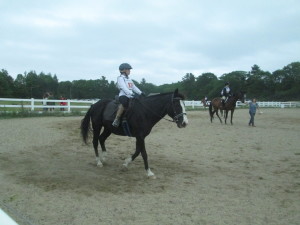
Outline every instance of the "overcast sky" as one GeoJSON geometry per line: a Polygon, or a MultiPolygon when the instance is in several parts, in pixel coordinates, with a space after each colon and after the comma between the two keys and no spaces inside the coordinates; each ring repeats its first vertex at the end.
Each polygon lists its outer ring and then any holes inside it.
{"type": "Polygon", "coordinates": [[[0,69],[6,69],[14,79],[17,74],[32,71],[41,72],[56,74],[60,81],[86,79],[98,79],[104,76],[110,81],[115,81],[119,73],[118,68],[121,63],[126,62],[130,63],[133,68],[131,78],[140,82],[144,77],[147,82],[158,85],[180,81],[186,73],[192,73],[197,76],[205,72],[212,72],[218,76],[237,70],[250,71],[252,66],[256,64],[263,70],[271,72],[282,68],[291,62],[300,61],[300,0],[294,0],[221,0],[213,1],[191,0],[151,0],[147,1],[137,0],[86,0],[82,1],[74,0],[0,0],[0,69]]]}

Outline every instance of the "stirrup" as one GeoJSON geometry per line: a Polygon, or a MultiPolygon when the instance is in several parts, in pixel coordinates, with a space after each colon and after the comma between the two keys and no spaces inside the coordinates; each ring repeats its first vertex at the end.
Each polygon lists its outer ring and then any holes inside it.
{"type": "Polygon", "coordinates": [[[120,123],[120,119],[118,118],[117,118],[113,121],[112,125],[115,127],[119,127],[120,123]]]}

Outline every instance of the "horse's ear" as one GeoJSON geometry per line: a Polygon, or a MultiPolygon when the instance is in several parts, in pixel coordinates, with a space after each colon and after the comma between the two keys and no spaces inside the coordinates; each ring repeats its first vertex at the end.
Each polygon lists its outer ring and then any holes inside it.
{"type": "Polygon", "coordinates": [[[178,94],[178,88],[176,88],[176,90],[174,92],[174,96],[177,96],[178,94]]]}
{"type": "Polygon", "coordinates": [[[174,91],[173,96],[174,99],[184,100],[186,98],[180,93],[179,92],[178,88],[174,91]]]}

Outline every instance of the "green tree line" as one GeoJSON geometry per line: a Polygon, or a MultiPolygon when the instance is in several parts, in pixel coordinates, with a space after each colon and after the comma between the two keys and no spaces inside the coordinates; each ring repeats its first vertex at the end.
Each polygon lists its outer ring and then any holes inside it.
{"type": "MultiPolygon", "coordinates": [[[[136,85],[147,94],[154,93],[170,92],[177,88],[185,95],[187,99],[194,100],[199,100],[206,96],[210,99],[219,96],[225,82],[229,82],[233,92],[241,90],[247,92],[247,98],[257,98],[261,101],[265,100],[280,101],[300,100],[300,62],[293,62],[282,68],[277,70],[272,73],[263,70],[257,65],[253,65],[250,71],[233,71],[218,77],[214,74],[209,72],[196,76],[191,73],[187,73],[183,76],[181,81],[170,84],[157,85],[146,82],[145,78],[139,82],[134,80],[136,85]]],[[[50,73],[46,74],[42,72],[38,74],[34,71],[27,72],[18,75],[14,80],[4,68],[0,72],[0,97],[5,98],[42,98],[45,92],[52,92],[56,98],[63,96],[67,98],[76,99],[113,98],[118,92],[114,81],[108,81],[105,76],[95,80],[83,80],[65,81],[59,82],[57,76],[50,73]]]]}

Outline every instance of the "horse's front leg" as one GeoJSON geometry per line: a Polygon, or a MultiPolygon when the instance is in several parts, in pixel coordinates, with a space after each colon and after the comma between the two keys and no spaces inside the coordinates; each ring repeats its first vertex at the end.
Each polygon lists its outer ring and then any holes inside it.
{"type": "Polygon", "coordinates": [[[231,110],[231,125],[233,125],[232,121],[233,117],[234,110],[231,110]]]}
{"type": "Polygon", "coordinates": [[[213,119],[214,119],[214,115],[215,111],[212,111],[211,116],[210,114],[210,118],[211,124],[213,119]]]}
{"type": "Polygon", "coordinates": [[[123,166],[127,168],[130,163],[140,154],[140,149],[138,148],[136,148],[136,150],[134,154],[126,159],[125,160],[123,164],[123,166]]]}
{"type": "Polygon", "coordinates": [[[145,170],[147,171],[147,175],[150,179],[151,178],[155,179],[156,178],[154,174],[151,170],[148,165],[148,158],[147,153],[145,147],[145,143],[144,138],[139,138],[141,139],[137,139],[137,143],[135,144],[138,146],[136,147],[141,149],[141,153],[142,157],[143,157],[145,170]]]}
{"type": "Polygon", "coordinates": [[[136,150],[134,154],[130,157],[126,159],[125,159],[123,166],[128,167],[129,163],[131,163],[141,152],[144,161],[144,165],[145,169],[147,172],[147,176],[150,178],[156,178],[154,174],[150,169],[148,165],[148,158],[147,153],[145,147],[144,138],[136,138],[136,150]]]}
{"type": "Polygon", "coordinates": [[[218,108],[216,111],[216,115],[217,115],[220,121],[221,124],[222,122],[222,121],[218,113],[218,108]]]}

